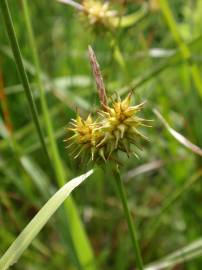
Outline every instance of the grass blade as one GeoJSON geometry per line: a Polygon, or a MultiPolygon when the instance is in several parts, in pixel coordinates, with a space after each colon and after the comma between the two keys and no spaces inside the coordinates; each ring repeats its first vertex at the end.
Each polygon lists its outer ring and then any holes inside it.
{"type": "Polygon", "coordinates": [[[145,267],[145,270],[158,270],[165,269],[176,266],[176,265],[180,263],[185,263],[183,262],[188,261],[198,257],[201,256],[202,252],[202,239],[198,239],[190,244],[168,255],[165,258],[151,264],[145,267]]]}
{"type": "Polygon", "coordinates": [[[168,123],[159,112],[155,109],[154,112],[157,116],[159,119],[164,125],[172,136],[179,142],[187,148],[189,149],[196,154],[202,156],[202,149],[198,146],[189,141],[189,140],[179,133],[172,128],[170,126],[168,123]]]}
{"type": "Polygon", "coordinates": [[[53,195],[41,209],[37,214],[25,228],[9,248],[0,260],[0,269],[5,270],[15,263],[30,244],[43,227],[48,221],[58,208],[75,188],[80,185],[83,181],[93,173],[93,170],[91,170],[86,173],[80,176],[73,179],[67,183],[53,195]]]}
{"type": "Polygon", "coordinates": [[[201,179],[202,175],[202,169],[200,169],[193,175],[182,185],[177,189],[172,192],[165,201],[160,209],[158,214],[155,216],[155,220],[153,221],[149,227],[149,230],[147,234],[147,245],[150,245],[154,236],[161,224],[164,213],[173,206],[173,205],[180,197],[191,189],[194,184],[201,179]]]}

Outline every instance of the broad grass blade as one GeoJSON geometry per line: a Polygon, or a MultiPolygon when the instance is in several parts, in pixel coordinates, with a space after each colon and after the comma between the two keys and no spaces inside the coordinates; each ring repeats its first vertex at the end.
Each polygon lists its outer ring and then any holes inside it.
{"type": "Polygon", "coordinates": [[[0,260],[0,270],[6,270],[12,265],[17,262],[17,261],[33,240],[55,212],[64,201],[74,189],[78,186],[88,177],[94,172],[91,170],[86,173],[80,176],[73,179],[67,183],[54,194],[41,209],[15,240],[5,253],[0,260]]]}

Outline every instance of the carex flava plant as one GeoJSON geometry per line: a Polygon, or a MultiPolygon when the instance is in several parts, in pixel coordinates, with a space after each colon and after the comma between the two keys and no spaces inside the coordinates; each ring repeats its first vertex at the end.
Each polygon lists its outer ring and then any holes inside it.
{"type": "Polygon", "coordinates": [[[94,163],[110,160],[117,160],[117,155],[119,151],[125,152],[129,156],[134,153],[137,157],[136,149],[139,145],[141,139],[147,140],[149,139],[138,129],[143,126],[149,127],[148,120],[139,117],[138,114],[143,108],[144,102],[134,106],[131,103],[132,91],[122,101],[118,93],[115,100],[112,101],[112,104],[108,105],[108,103],[104,85],[96,58],[91,48],[89,48],[90,56],[90,60],[93,68],[98,90],[99,88],[99,96],[101,104],[101,109],[98,111],[95,119],[90,115],[85,119],[81,117],[78,112],[76,119],[72,119],[69,126],[67,127],[68,135],[71,131],[71,135],[66,139],[67,147],[74,158],[86,158],[94,163]]]}
{"type": "Polygon", "coordinates": [[[99,30],[104,29],[112,29],[117,26],[117,19],[118,19],[117,15],[118,15],[116,10],[112,9],[109,2],[97,0],[84,0],[80,3],[82,4],[76,2],[72,0],[58,0],[58,1],[72,6],[77,9],[80,13],[80,18],[91,27],[97,31],[99,28],[99,30]]]}
{"type": "Polygon", "coordinates": [[[144,102],[134,106],[131,102],[132,91],[122,100],[118,94],[115,100],[108,104],[108,100],[105,89],[104,83],[96,57],[91,47],[89,45],[89,56],[97,87],[101,106],[94,119],[90,114],[85,119],[77,112],[76,118],[71,120],[67,128],[68,135],[65,141],[67,143],[67,147],[71,154],[75,159],[80,158],[84,163],[87,156],[89,162],[96,163],[106,162],[112,160],[115,165],[112,170],[113,170],[125,214],[133,245],[137,264],[139,270],[143,270],[143,265],[140,251],[135,230],[128,206],[126,196],[120,174],[118,166],[117,156],[119,151],[125,152],[129,156],[134,153],[137,155],[132,146],[139,147],[139,143],[141,139],[147,140],[149,139],[138,129],[143,126],[150,127],[148,124],[149,120],[144,119],[138,116],[139,112],[143,109],[144,102]]]}

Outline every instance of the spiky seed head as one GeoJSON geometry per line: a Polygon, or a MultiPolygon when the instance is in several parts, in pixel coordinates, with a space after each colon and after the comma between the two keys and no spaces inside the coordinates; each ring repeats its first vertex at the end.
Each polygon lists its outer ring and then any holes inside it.
{"type": "Polygon", "coordinates": [[[74,132],[72,136],[65,140],[68,143],[67,148],[71,148],[71,153],[74,154],[74,158],[76,158],[85,150],[90,151],[91,148],[95,143],[93,139],[93,132],[95,124],[96,123],[93,123],[92,117],[89,115],[86,120],[83,120],[79,114],[78,114],[76,118],[71,120],[70,125],[67,129],[67,131],[69,131],[74,132]]]}
{"type": "Polygon", "coordinates": [[[144,126],[148,126],[148,120],[138,117],[136,114],[142,110],[144,103],[139,104],[135,106],[131,106],[131,93],[122,101],[118,95],[117,100],[113,102],[111,106],[105,106],[105,108],[99,112],[99,118],[94,122],[90,114],[85,121],[79,115],[71,121],[70,126],[66,129],[74,134],[66,140],[68,144],[67,148],[70,148],[71,152],[75,158],[81,157],[82,155],[95,162],[105,161],[111,159],[116,159],[117,151],[125,152],[128,156],[133,153],[137,156],[132,150],[130,145],[134,145],[139,148],[139,139],[149,140],[139,131],[139,127],[144,126]]]}
{"type": "Polygon", "coordinates": [[[78,113],[76,119],[72,119],[69,126],[69,127],[66,129],[74,134],[65,140],[67,143],[67,147],[65,148],[68,148],[75,159],[79,157],[85,156],[85,160],[87,157],[88,159],[93,161],[97,161],[101,159],[104,159],[104,150],[101,146],[99,147],[100,142],[103,140],[103,135],[99,129],[98,128],[99,124],[95,121],[93,121],[92,117],[89,115],[85,121],[78,113]]]}
{"type": "Polygon", "coordinates": [[[112,144],[113,141],[113,145],[112,154],[116,150],[120,150],[127,153],[128,156],[131,152],[131,144],[137,145],[140,138],[147,140],[149,139],[137,129],[141,126],[148,126],[148,120],[143,119],[138,117],[137,113],[141,111],[143,107],[144,103],[139,104],[135,106],[130,106],[131,100],[131,92],[122,102],[119,96],[117,96],[117,101],[113,102],[111,106],[107,106],[105,111],[101,111],[101,118],[99,128],[102,131],[100,132],[109,135],[104,137],[103,144],[112,144]]]}

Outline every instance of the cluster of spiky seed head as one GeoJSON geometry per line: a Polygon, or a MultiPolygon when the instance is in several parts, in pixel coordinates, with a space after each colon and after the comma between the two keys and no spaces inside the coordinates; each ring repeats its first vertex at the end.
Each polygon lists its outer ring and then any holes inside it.
{"type": "Polygon", "coordinates": [[[126,153],[129,157],[131,153],[136,154],[131,148],[132,144],[139,148],[139,142],[140,138],[148,140],[138,129],[141,126],[150,126],[146,124],[149,120],[142,119],[136,115],[142,109],[144,104],[142,103],[135,106],[130,106],[131,94],[129,94],[122,102],[118,96],[117,100],[113,102],[111,106],[104,106],[103,110],[99,111],[99,116],[94,122],[90,114],[85,121],[78,114],[76,119],[71,120],[70,126],[66,130],[73,132],[72,136],[66,139],[67,143],[68,143],[67,148],[69,148],[74,157],[74,158],[83,157],[95,162],[105,161],[111,159],[116,159],[116,155],[119,150],[126,153]]]}
{"type": "Polygon", "coordinates": [[[110,9],[109,4],[109,2],[104,2],[104,3],[98,0],[84,0],[82,4],[84,8],[84,14],[88,17],[89,23],[92,26],[103,26],[109,28],[113,27],[113,22],[112,18],[113,18],[117,15],[116,12],[116,11],[110,9]]]}

